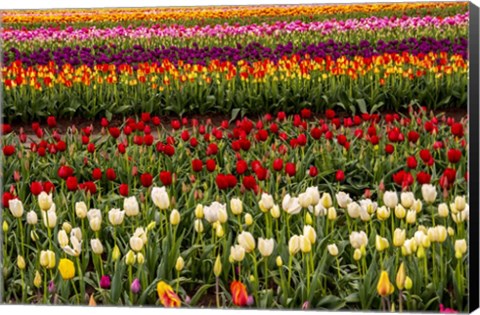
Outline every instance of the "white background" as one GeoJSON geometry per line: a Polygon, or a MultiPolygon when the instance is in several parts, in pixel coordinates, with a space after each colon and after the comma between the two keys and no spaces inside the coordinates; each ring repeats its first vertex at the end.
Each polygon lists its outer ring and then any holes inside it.
{"type": "MultiPolygon", "coordinates": [[[[58,0],[40,0],[35,1],[21,0],[0,0],[0,9],[37,9],[60,8],[88,8],[111,7],[142,7],[165,6],[187,6],[210,5],[247,5],[270,4],[299,4],[322,3],[357,3],[380,2],[405,2],[401,1],[382,0],[378,1],[366,0],[298,0],[219,0],[186,0],[177,2],[162,0],[155,1],[151,0],[92,0],[86,1],[58,0]]],[[[175,310],[152,308],[114,308],[116,309],[99,307],[86,309],[85,307],[64,307],[60,306],[52,307],[30,306],[0,306],[0,315],[23,314],[48,314],[75,315],[80,314],[84,315],[87,310],[90,315],[104,315],[107,313],[114,312],[119,315],[129,315],[134,312],[139,315],[162,314],[190,314],[201,315],[222,314],[227,312],[227,310],[199,309],[189,310],[183,309],[179,310],[175,310]]],[[[234,312],[239,315],[251,315],[272,314],[272,311],[228,310],[228,312],[234,312]]],[[[288,315],[295,314],[305,314],[299,311],[282,311],[282,314],[288,315]]],[[[369,314],[363,313],[335,312],[334,314],[369,314]]],[[[479,6],[480,0],[471,1],[479,6]]],[[[480,315],[480,309],[473,314],[480,315]]],[[[417,1],[415,2],[426,2],[428,1],[417,1]]],[[[371,313],[374,314],[384,314],[382,313],[371,313]]]]}

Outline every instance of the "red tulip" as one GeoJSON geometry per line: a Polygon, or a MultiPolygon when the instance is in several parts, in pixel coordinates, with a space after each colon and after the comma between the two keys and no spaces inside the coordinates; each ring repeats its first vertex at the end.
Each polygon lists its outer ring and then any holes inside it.
{"type": "Polygon", "coordinates": [[[144,113],[142,113],[141,116],[141,120],[146,123],[147,123],[151,120],[151,116],[150,113],[146,112],[144,113]]]}
{"type": "Polygon", "coordinates": [[[190,145],[195,148],[198,144],[198,140],[194,137],[193,136],[190,140],[190,145]]]}
{"type": "Polygon", "coordinates": [[[345,145],[346,141],[347,143],[347,139],[345,135],[339,134],[341,135],[337,135],[337,140],[338,144],[343,145],[341,146],[345,145]]]}
{"type": "Polygon", "coordinates": [[[462,152],[460,150],[456,149],[450,149],[447,154],[448,155],[448,159],[450,163],[454,163],[454,164],[459,162],[462,156],[462,152]]]}
{"type": "Polygon", "coordinates": [[[407,136],[409,141],[413,143],[416,143],[418,140],[420,136],[416,131],[410,131],[407,136]]]}
{"type": "Polygon", "coordinates": [[[181,124],[179,120],[172,120],[171,125],[171,127],[175,130],[177,130],[181,128],[181,124]]]}
{"type": "Polygon", "coordinates": [[[278,112],[277,115],[277,119],[280,121],[282,121],[286,119],[286,115],[285,112],[278,112]]]}
{"type": "Polygon", "coordinates": [[[229,187],[228,178],[223,174],[218,174],[216,177],[215,182],[216,180],[217,187],[221,190],[227,189],[229,187]]]}
{"type": "Polygon", "coordinates": [[[124,154],[126,152],[126,148],[124,144],[123,143],[119,143],[121,144],[118,144],[118,151],[119,153],[124,154]]]}
{"type": "Polygon", "coordinates": [[[161,124],[161,121],[159,117],[158,116],[154,116],[153,118],[152,116],[152,121],[153,125],[158,126],[161,124]]]}
{"type": "Polygon", "coordinates": [[[165,187],[171,185],[172,181],[172,177],[171,172],[167,171],[161,171],[159,176],[161,181],[165,187]]]}
{"type": "Polygon", "coordinates": [[[6,135],[12,132],[12,127],[8,124],[2,124],[2,135],[6,135]]]}
{"type": "Polygon", "coordinates": [[[245,173],[248,169],[248,165],[246,161],[244,160],[238,160],[236,164],[236,170],[237,174],[241,175],[245,173]]]}
{"type": "Polygon", "coordinates": [[[296,168],[294,163],[288,162],[285,166],[285,170],[288,175],[292,177],[295,176],[296,172],[296,168]]]}
{"type": "Polygon", "coordinates": [[[230,174],[226,175],[226,176],[228,183],[229,188],[234,188],[237,184],[237,179],[234,175],[230,174]]]}
{"type": "Polygon", "coordinates": [[[192,160],[192,168],[194,172],[200,172],[202,170],[203,166],[203,164],[201,160],[199,159],[196,159],[192,160]]]}
{"type": "Polygon", "coordinates": [[[76,191],[78,187],[78,182],[76,177],[72,176],[71,176],[66,179],[66,186],[69,191],[76,191]]]}
{"type": "Polygon", "coordinates": [[[242,150],[247,151],[249,150],[251,146],[251,142],[247,139],[242,139],[241,138],[240,143],[242,150]]]}
{"type": "Polygon", "coordinates": [[[305,146],[307,142],[307,138],[305,134],[301,133],[303,134],[300,134],[297,138],[297,143],[301,146],[305,146]]]}
{"type": "Polygon", "coordinates": [[[415,169],[417,166],[417,162],[414,156],[411,156],[407,157],[407,167],[411,169],[415,169]]]}
{"type": "Polygon", "coordinates": [[[66,149],[66,143],[63,141],[58,141],[56,145],[56,150],[60,152],[64,152],[66,149]]]}
{"type": "Polygon", "coordinates": [[[454,136],[459,137],[463,137],[464,133],[463,126],[461,123],[453,123],[451,127],[451,131],[454,136]]]}
{"type": "Polygon", "coordinates": [[[33,195],[37,196],[43,191],[43,187],[41,183],[39,182],[35,182],[35,181],[31,183],[30,187],[30,191],[33,195]]]}
{"type": "Polygon", "coordinates": [[[216,155],[218,152],[218,146],[214,143],[210,143],[207,148],[206,153],[207,156],[214,155],[216,155]]]}
{"type": "Polygon", "coordinates": [[[317,140],[321,138],[322,132],[320,128],[315,127],[311,129],[310,134],[312,137],[313,138],[317,140]]]}
{"type": "Polygon", "coordinates": [[[336,181],[341,182],[345,180],[345,175],[343,171],[341,170],[337,170],[335,177],[336,181]]]}
{"type": "Polygon", "coordinates": [[[14,154],[15,152],[15,147],[11,145],[6,145],[4,146],[3,147],[3,154],[6,156],[10,156],[14,154]]]}
{"type": "Polygon", "coordinates": [[[74,172],[72,168],[68,166],[61,166],[58,171],[58,176],[63,179],[67,179],[68,177],[72,176],[74,172]]]}
{"type": "Polygon", "coordinates": [[[206,161],[206,167],[209,172],[213,172],[215,170],[216,166],[216,161],[212,159],[210,159],[206,161]]]}
{"type": "Polygon", "coordinates": [[[427,149],[422,149],[420,152],[420,158],[426,163],[428,163],[432,158],[430,151],[427,149]]]}
{"type": "Polygon", "coordinates": [[[242,183],[245,188],[251,190],[255,190],[257,186],[257,184],[255,178],[252,176],[244,176],[242,183]]]}
{"type": "Polygon", "coordinates": [[[270,132],[275,134],[278,133],[279,129],[277,124],[273,123],[272,123],[269,128],[270,132]]]}
{"type": "Polygon", "coordinates": [[[309,169],[309,175],[312,177],[316,177],[318,174],[318,170],[315,166],[311,166],[309,169]]]}
{"type": "Polygon", "coordinates": [[[114,138],[117,139],[120,135],[121,132],[119,128],[115,127],[110,127],[109,130],[110,135],[114,138]]]}
{"type": "Polygon", "coordinates": [[[2,203],[4,208],[9,208],[9,201],[18,198],[9,192],[4,192],[2,198],[2,203]]]}
{"type": "Polygon", "coordinates": [[[265,129],[261,129],[257,132],[256,137],[256,139],[259,141],[263,142],[267,140],[268,138],[268,133],[265,129]]]}
{"type": "Polygon", "coordinates": [[[49,116],[47,119],[47,123],[50,128],[52,128],[56,127],[57,124],[56,119],[54,116],[49,116]]]}
{"type": "Polygon", "coordinates": [[[276,171],[281,171],[283,168],[283,160],[278,158],[279,159],[275,159],[273,163],[273,169],[276,171]]]}
{"type": "Polygon", "coordinates": [[[261,167],[256,170],[255,171],[256,176],[257,174],[257,179],[261,181],[265,180],[268,176],[268,172],[266,168],[261,167]]]}
{"type": "Polygon", "coordinates": [[[119,191],[120,195],[125,196],[123,197],[128,197],[129,193],[129,189],[128,184],[127,184],[124,183],[119,186],[119,191]]]}
{"type": "Polygon", "coordinates": [[[92,172],[92,178],[95,180],[100,180],[102,177],[102,172],[100,168],[95,168],[92,172]]]}
{"type": "Polygon", "coordinates": [[[55,188],[54,184],[52,182],[48,181],[43,183],[43,191],[45,191],[47,193],[52,193],[55,188]]]}
{"type": "Polygon", "coordinates": [[[327,109],[325,113],[326,118],[329,119],[333,119],[336,115],[335,111],[331,109],[327,109]]]}
{"type": "Polygon", "coordinates": [[[421,171],[422,172],[417,173],[416,178],[417,178],[417,182],[421,185],[425,184],[429,184],[431,181],[431,175],[425,172],[421,171]]]}
{"type": "Polygon", "coordinates": [[[301,110],[301,117],[305,119],[309,119],[311,117],[311,113],[310,109],[305,108],[301,110]]]}
{"type": "Polygon", "coordinates": [[[151,174],[147,173],[143,173],[140,177],[140,180],[143,187],[147,188],[151,186],[153,181],[153,176],[151,174]]]}
{"type": "Polygon", "coordinates": [[[166,155],[171,157],[172,156],[175,154],[175,148],[173,146],[169,145],[165,145],[163,149],[163,151],[166,155]]]}
{"type": "Polygon", "coordinates": [[[394,151],[394,146],[390,144],[387,144],[385,147],[385,152],[388,154],[392,154],[394,151]]]}
{"type": "Polygon", "coordinates": [[[78,184],[78,188],[82,189],[80,190],[85,190],[86,192],[90,192],[90,194],[95,194],[97,192],[97,188],[95,183],[90,181],[84,183],[78,184]]]}
{"type": "Polygon", "coordinates": [[[117,180],[116,179],[116,174],[114,170],[115,169],[109,168],[106,171],[106,178],[111,181],[117,180]]]}
{"type": "Polygon", "coordinates": [[[105,128],[106,127],[108,126],[109,122],[107,119],[108,118],[103,117],[101,120],[101,126],[105,128]]]}

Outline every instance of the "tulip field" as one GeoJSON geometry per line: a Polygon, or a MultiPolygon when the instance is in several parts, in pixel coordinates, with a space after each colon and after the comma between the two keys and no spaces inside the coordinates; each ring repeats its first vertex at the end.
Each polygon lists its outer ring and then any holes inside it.
{"type": "Polygon", "coordinates": [[[2,217],[0,298],[2,303],[21,304],[336,310],[429,311],[448,313],[467,312],[469,299],[468,182],[469,143],[467,105],[468,69],[468,5],[461,2],[260,6],[28,11],[3,11],[2,54],[2,217]]]}

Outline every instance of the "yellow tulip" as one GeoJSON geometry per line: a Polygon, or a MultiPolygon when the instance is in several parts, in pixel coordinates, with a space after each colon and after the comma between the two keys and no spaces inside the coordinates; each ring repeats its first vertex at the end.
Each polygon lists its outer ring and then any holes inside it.
{"type": "Polygon", "coordinates": [[[388,275],[387,271],[382,271],[377,285],[377,291],[380,296],[385,297],[393,293],[394,291],[394,287],[390,281],[388,275]]]}
{"type": "Polygon", "coordinates": [[[404,263],[402,262],[398,270],[396,277],[396,283],[397,287],[401,290],[403,290],[404,286],[405,286],[406,274],[404,263]]]}
{"type": "Polygon", "coordinates": [[[58,268],[60,272],[61,276],[64,280],[68,280],[72,279],[75,275],[75,269],[74,264],[71,260],[64,258],[62,259],[61,259],[59,263],[58,268]]]}

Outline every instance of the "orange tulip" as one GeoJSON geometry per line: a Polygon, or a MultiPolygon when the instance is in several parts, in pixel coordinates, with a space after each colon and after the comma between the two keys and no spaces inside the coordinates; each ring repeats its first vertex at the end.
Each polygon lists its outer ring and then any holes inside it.
{"type": "Polygon", "coordinates": [[[381,274],[379,281],[377,285],[377,291],[380,296],[384,297],[389,295],[393,293],[394,291],[394,287],[390,281],[389,278],[388,274],[386,271],[382,271],[381,274]]]}
{"type": "Polygon", "coordinates": [[[181,303],[179,296],[175,293],[172,287],[163,281],[160,281],[157,286],[157,292],[160,300],[163,306],[168,307],[180,307],[181,303]]]}
{"type": "Polygon", "coordinates": [[[243,283],[239,281],[233,281],[230,286],[233,303],[238,306],[243,306],[247,305],[248,297],[247,289],[243,283]]]}

